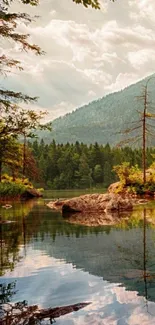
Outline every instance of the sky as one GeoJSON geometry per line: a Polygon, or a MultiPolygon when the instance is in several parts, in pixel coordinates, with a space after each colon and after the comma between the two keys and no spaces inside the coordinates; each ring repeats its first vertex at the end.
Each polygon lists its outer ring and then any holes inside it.
{"type": "Polygon", "coordinates": [[[40,4],[37,8],[19,4],[19,2],[15,2],[11,9],[13,11],[22,11],[27,12],[33,16],[39,16],[36,21],[28,25],[21,24],[17,27],[19,32],[30,34],[29,41],[39,45],[46,53],[42,56],[36,56],[31,53],[27,53],[20,50],[19,46],[11,42],[2,41],[0,45],[0,54],[6,54],[22,61],[22,64],[25,70],[22,72],[13,71],[8,77],[1,80],[2,85],[13,90],[18,90],[33,96],[39,96],[38,101],[33,108],[41,110],[47,110],[49,114],[46,120],[52,120],[69,112],[93,100],[101,97],[107,94],[121,89],[155,72],[155,20],[154,16],[155,8],[155,4],[154,0],[117,0],[114,3],[109,0],[100,0],[101,6],[101,10],[87,9],[81,5],[77,5],[70,0],[41,0],[40,4]]]}

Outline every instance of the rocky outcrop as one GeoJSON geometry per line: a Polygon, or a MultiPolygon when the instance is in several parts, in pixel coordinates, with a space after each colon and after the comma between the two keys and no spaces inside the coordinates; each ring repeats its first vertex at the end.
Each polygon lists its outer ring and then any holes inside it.
{"type": "Polygon", "coordinates": [[[61,211],[64,216],[69,214],[80,213],[84,214],[85,213],[98,213],[100,212],[104,214],[108,213],[110,211],[121,211],[132,210],[133,206],[132,200],[128,198],[123,198],[119,195],[108,193],[106,194],[88,194],[84,195],[74,198],[66,200],[59,200],[48,203],[48,206],[53,209],[55,209],[61,211]]]}

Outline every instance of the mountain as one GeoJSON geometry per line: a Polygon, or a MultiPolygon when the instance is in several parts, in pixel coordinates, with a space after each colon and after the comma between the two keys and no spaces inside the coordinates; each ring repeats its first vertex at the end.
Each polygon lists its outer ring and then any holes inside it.
{"type": "MultiPolygon", "coordinates": [[[[51,142],[53,137],[57,143],[66,143],[68,142],[73,143],[77,141],[88,144],[97,142],[103,145],[107,143],[115,145],[123,139],[123,135],[119,133],[119,132],[131,127],[135,126],[133,122],[140,120],[140,113],[137,111],[142,111],[144,107],[143,101],[136,97],[141,95],[148,80],[149,99],[152,103],[151,108],[155,102],[155,74],[150,77],[148,77],[122,90],[105,96],[88,104],[76,109],[75,111],[57,119],[52,122],[52,127],[53,129],[51,133],[45,132],[39,135],[47,142],[51,142]]],[[[140,129],[138,132],[142,132],[140,129]]]]}

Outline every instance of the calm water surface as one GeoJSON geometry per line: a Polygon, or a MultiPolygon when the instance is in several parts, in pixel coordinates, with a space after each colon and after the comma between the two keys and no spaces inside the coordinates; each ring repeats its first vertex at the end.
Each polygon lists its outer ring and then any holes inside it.
{"type": "MultiPolygon", "coordinates": [[[[13,223],[0,225],[0,277],[1,288],[11,284],[11,290],[6,298],[13,302],[27,300],[29,305],[37,304],[41,307],[55,307],[88,301],[92,303],[85,308],[78,311],[61,317],[56,320],[56,324],[71,325],[75,324],[80,325],[89,324],[102,325],[155,325],[155,204],[150,204],[146,208],[142,207],[133,212],[129,221],[124,219],[117,225],[113,227],[96,227],[92,228],[68,223],[62,218],[60,214],[49,209],[46,205],[47,200],[41,199],[20,203],[14,203],[12,207],[7,210],[1,206],[0,213],[5,220],[15,221],[13,223]]],[[[66,193],[59,193],[59,197],[65,197],[66,193]]],[[[4,300],[4,296],[0,295],[1,304],[4,300]]]]}

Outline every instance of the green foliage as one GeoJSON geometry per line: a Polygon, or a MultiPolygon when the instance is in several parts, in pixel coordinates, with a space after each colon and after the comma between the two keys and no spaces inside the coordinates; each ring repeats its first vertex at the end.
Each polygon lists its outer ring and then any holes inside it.
{"type": "Polygon", "coordinates": [[[3,182],[1,183],[0,184],[0,196],[1,198],[6,197],[17,197],[24,193],[24,192],[26,188],[26,186],[23,186],[25,185],[19,183],[19,184],[12,182],[3,182]]]}
{"type": "Polygon", "coordinates": [[[78,4],[83,4],[86,8],[90,6],[93,8],[98,9],[100,9],[100,4],[98,0],[74,0],[72,1],[78,4]]]}
{"type": "MultiPolygon", "coordinates": [[[[113,168],[114,164],[119,166],[114,168],[116,168],[123,184],[127,183],[134,187],[134,183],[142,183],[141,166],[141,156],[142,154],[141,149],[137,149],[133,150],[129,147],[121,148],[111,148],[109,144],[103,146],[96,143],[90,146],[77,142],[74,144],[67,143],[66,145],[60,144],[57,145],[54,140],[48,146],[42,140],[39,144],[36,139],[30,146],[33,155],[37,163],[38,168],[41,170],[41,182],[37,185],[52,189],[65,189],[99,187],[107,187],[112,183],[117,181],[119,177],[114,173],[113,168]],[[134,163],[135,167],[130,167],[132,163],[134,163]],[[130,162],[125,162],[127,157],[130,162]]],[[[152,155],[155,151],[155,149],[150,148],[146,151],[151,163],[153,163],[153,157],[152,155]]]]}
{"type": "Polygon", "coordinates": [[[10,169],[12,172],[13,174],[22,164],[22,146],[11,136],[6,136],[8,137],[0,138],[0,180],[1,182],[1,177],[2,169],[3,165],[10,169]]]}
{"type": "Polygon", "coordinates": [[[142,172],[137,165],[131,167],[129,162],[124,162],[120,165],[114,166],[113,170],[116,172],[120,180],[122,185],[124,186],[128,186],[134,184],[142,184],[143,182],[142,176],[142,172]]]}
{"type": "Polygon", "coordinates": [[[101,183],[103,180],[103,172],[102,168],[100,164],[96,164],[98,165],[95,165],[94,170],[93,177],[96,183],[101,183]]]}
{"type": "Polygon", "coordinates": [[[129,181],[130,167],[130,163],[128,162],[124,162],[120,165],[114,166],[113,169],[117,174],[120,180],[123,185],[127,185],[129,181]]]}
{"type": "Polygon", "coordinates": [[[14,182],[13,177],[12,177],[7,174],[3,174],[2,176],[2,180],[0,184],[0,196],[1,198],[10,197],[17,197],[24,193],[27,190],[25,189],[29,189],[33,188],[33,186],[31,182],[26,178],[25,179],[17,178],[14,182]]]}
{"type": "Polygon", "coordinates": [[[153,195],[155,191],[155,164],[153,163],[150,168],[146,171],[146,181],[144,185],[143,180],[143,175],[142,170],[137,166],[139,165],[131,166],[128,162],[124,162],[120,165],[114,166],[114,170],[117,174],[118,175],[120,180],[120,184],[117,189],[118,193],[124,191],[122,190],[126,189],[128,193],[141,195],[146,194],[153,195]]]}

